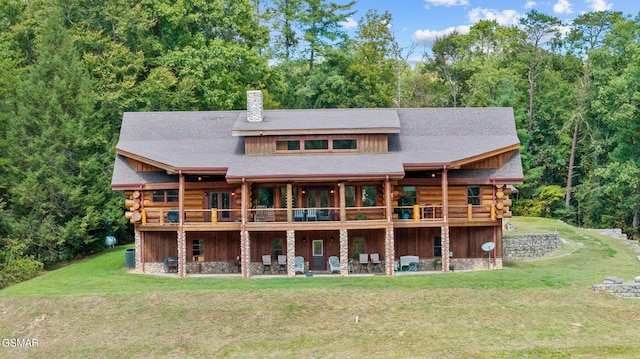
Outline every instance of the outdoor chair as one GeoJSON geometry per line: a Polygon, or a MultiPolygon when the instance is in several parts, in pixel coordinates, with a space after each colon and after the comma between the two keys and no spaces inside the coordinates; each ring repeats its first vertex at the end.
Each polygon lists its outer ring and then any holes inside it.
{"type": "Polygon", "coordinates": [[[304,274],[304,266],[305,268],[304,258],[300,256],[296,256],[295,259],[294,264],[294,268],[295,274],[299,273],[304,274]]]}
{"type": "Polygon", "coordinates": [[[361,253],[360,255],[359,253],[359,259],[360,263],[359,272],[363,272],[362,271],[364,267],[368,273],[369,255],[365,253],[361,253]]]}
{"type": "Polygon", "coordinates": [[[279,273],[282,271],[287,272],[287,256],[285,255],[278,255],[278,266],[279,264],[278,273],[279,273]]]}
{"type": "Polygon", "coordinates": [[[340,264],[339,260],[337,256],[331,256],[328,258],[327,267],[328,267],[331,274],[336,273],[334,272],[340,273],[340,264]]]}
{"type": "Polygon", "coordinates": [[[380,271],[382,271],[380,258],[379,257],[379,253],[372,253],[370,256],[371,261],[370,261],[372,273],[376,268],[380,269],[380,271]]]}
{"type": "Polygon", "coordinates": [[[294,210],[293,220],[296,221],[304,221],[305,219],[305,214],[304,210],[300,209],[295,209],[297,210],[294,210]]]}
{"type": "Polygon", "coordinates": [[[177,272],[178,270],[178,262],[176,257],[172,257],[168,258],[165,258],[164,261],[165,272],[177,272]]]}
{"type": "Polygon", "coordinates": [[[313,221],[317,221],[317,209],[311,209],[307,210],[306,220],[308,221],[313,220],[313,221]]]}
{"type": "Polygon", "coordinates": [[[263,270],[263,275],[268,269],[270,273],[271,271],[271,255],[264,255],[262,256],[263,270]]]}
{"type": "Polygon", "coordinates": [[[254,215],[254,222],[265,222],[266,220],[266,214],[267,214],[266,210],[266,206],[262,205],[258,205],[260,206],[257,206],[254,215]]]}

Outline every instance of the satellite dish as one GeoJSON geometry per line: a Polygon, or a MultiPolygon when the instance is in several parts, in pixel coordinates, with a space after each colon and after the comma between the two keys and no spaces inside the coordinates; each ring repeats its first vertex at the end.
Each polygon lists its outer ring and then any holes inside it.
{"type": "Polygon", "coordinates": [[[493,242],[486,242],[481,246],[482,250],[483,250],[487,252],[492,251],[495,247],[495,243],[493,242]]]}
{"type": "Polygon", "coordinates": [[[491,252],[495,247],[495,243],[493,242],[485,242],[481,247],[484,251],[488,252],[489,256],[488,261],[488,266],[490,270],[491,268],[491,252]]]}

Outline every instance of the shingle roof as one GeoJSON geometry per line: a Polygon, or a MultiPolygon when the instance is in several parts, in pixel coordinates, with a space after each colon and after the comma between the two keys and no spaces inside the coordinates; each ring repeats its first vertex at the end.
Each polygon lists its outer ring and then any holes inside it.
{"type": "MultiPolygon", "coordinates": [[[[140,112],[124,114],[119,142],[116,146],[118,153],[136,158],[170,171],[219,171],[231,179],[309,178],[314,177],[335,178],[382,177],[386,176],[402,177],[406,166],[444,166],[488,153],[497,152],[519,145],[512,108],[432,108],[428,109],[357,109],[264,111],[266,122],[246,123],[246,111],[184,112],[140,112]],[[291,156],[244,156],[244,138],[232,134],[247,134],[257,129],[270,133],[390,133],[389,154],[298,154],[291,156]]],[[[119,155],[116,160],[112,185],[164,181],[168,178],[147,174],[137,174],[119,155]]],[[[497,171],[484,171],[482,175],[519,179],[523,178],[519,152],[511,158],[519,165],[511,165],[497,171]]]]}

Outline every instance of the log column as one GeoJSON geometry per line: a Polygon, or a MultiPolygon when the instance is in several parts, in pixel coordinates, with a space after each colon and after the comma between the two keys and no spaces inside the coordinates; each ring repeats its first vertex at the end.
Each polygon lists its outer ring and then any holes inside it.
{"type": "Polygon", "coordinates": [[[442,174],[442,200],[443,206],[442,210],[443,218],[443,223],[441,229],[442,255],[442,272],[449,272],[449,261],[450,241],[449,236],[448,213],[448,179],[447,168],[448,167],[444,166],[442,174]]]}
{"type": "Polygon", "coordinates": [[[184,177],[181,171],[179,173],[179,217],[177,238],[178,240],[178,275],[181,279],[186,276],[186,235],[184,231],[184,202],[185,184],[184,177]]]}

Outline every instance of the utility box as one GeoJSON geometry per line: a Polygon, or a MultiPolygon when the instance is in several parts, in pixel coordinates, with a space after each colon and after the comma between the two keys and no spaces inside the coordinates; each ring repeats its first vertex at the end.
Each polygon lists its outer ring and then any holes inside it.
{"type": "Polygon", "coordinates": [[[133,248],[128,248],[126,249],[125,250],[125,267],[128,268],[135,268],[135,249],[133,248]]]}

